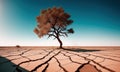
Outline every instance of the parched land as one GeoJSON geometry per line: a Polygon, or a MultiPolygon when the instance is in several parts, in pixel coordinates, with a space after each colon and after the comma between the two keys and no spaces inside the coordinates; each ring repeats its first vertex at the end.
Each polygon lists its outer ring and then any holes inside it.
{"type": "Polygon", "coordinates": [[[55,47],[0,47],[0,72],[120,72],[120,47],[78,47],[73,46],[69,47],[63,47],[66,49],[58,49],[55,47]]]}

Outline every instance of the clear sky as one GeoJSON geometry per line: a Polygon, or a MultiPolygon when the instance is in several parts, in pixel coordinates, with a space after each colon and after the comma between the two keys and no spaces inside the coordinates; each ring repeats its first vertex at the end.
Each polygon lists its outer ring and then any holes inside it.
{"type": "Polygon", "coordinates": [[[58,7],[63,7],[65,11],[71,15],[71,19],[74,21],[72,25],[68,27],[73,27],[73,28],[75,31],[75,33],[71,35],[68,36],[70,37],[62,37],[61,40],[63,41],[64,45],[91,46],[109,46],[107,45],[114,46],[120,46],[120,0],[0,0],[0,46],[11,45],[35,45],[39,46],[50,45],[59,45],[59,43],[55,40],[51,39],[47,39],[47,37],[39,38],[37,36],[33,31],[33,30],[37,24],[36,20],[36,16],[38,16],[39,15],[41,10],[50,7],[50,8],[55,6],[58,7]]]}

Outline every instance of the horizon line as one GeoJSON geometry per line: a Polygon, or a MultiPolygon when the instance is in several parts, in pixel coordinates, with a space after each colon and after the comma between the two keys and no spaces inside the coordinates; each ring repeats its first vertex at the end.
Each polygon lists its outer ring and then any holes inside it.
{"type": "MultiPolygon", "coordinates": [[[[120,46],[62,46],[65,47],[120,47],[120,46]]],[[[17,46],[24,47],[60,47],[58,46],[25,46],[19,45],[17,46]]],[[[5,47],[16,47],[17,45],[13,46],[0,46],[0,48],[5,47]]]]}

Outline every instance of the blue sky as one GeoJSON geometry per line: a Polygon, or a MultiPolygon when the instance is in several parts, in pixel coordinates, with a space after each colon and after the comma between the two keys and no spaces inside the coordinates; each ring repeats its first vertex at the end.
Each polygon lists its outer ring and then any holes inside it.
{"type": "Polygon", "coordinates": [[[55,45],[59,45],[59,43],[55,40],[51,39],[47,39],[47,37],[39,38],[34,34],[33,30],[37,24],[36,19],[36,18],[40,13],[41,10],[44,9],[50,8],[55,6],[58,7],[63,7],[65,11],[71,15],[71,19],[74,21],[72,25],[68,26],[71,27],[75,30],[75,33],[71,35],[68,37],[62,37],[61,40],[63,41],[64,45],[71,45],[90,46],[110,46],[108,45],[116,46],[120,45],[120,1],[118,0],[0,0],[0,44],[1,46],[10,45],[40,45],[50,45],[54,46],[55,45]]]}

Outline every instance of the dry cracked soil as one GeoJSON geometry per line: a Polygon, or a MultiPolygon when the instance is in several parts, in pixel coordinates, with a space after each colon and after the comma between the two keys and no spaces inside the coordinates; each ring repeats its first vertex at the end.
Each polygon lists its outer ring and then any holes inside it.
{"type": "Polygon", "coordinates": [[[85,47],[67,47],[64,49],[58,49],[55,47],[0,47],[0,72],[120,72],[120,47],[85,47]]]}

